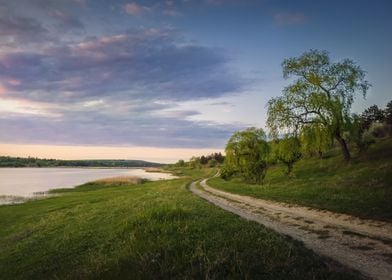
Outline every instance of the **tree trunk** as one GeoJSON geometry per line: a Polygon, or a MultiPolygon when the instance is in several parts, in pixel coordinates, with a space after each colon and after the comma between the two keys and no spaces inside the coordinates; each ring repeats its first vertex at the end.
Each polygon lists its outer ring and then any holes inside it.
{"type": "Polygon", "coordinates": [[[287,168],[287,176],[290,177],[291,171],[292,173],[293,165],[292,163],[288,163],[287,166],[288,170],[287,168]]]}
{"type": "Polygon", "coordinates": [[[351,155],[348,148],[346,141],[338,134],[337,133],[336,138],[339,143],[340,144],[343,155],[345,161],[349,162],[351,159],[351,155]]]}
{"type": "Polygon", "coordinates": [[[320,149],[318,152],[318,158],[321,159],[323,158],[323,153],[320,149]]]}

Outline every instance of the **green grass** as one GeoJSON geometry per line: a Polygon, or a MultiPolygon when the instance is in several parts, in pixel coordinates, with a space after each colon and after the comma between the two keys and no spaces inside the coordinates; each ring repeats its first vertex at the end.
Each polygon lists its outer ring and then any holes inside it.
{"type": "Polygon", "coordinates": [[[227,181],[217,178],[209,180],[210,185],[219,189],[235,193],[273,200],[299,204],[353,215],[361,217],[392,221],[392,138],[382,140],[374,146],[364,155],[353,160],[352,164],[347,164],[342,160],[338,151],[334,151],[325,159],[303,159],[294,166],[293,178],[289,178],[284,175],[285,167],[281,165],[276,165],[268,170],[264,186],[247,184],[238,178],[227,181]]]}
{"type": "MultiPolygon", "coordinates": [[[[328,268],[321,259],[305,248],[299,243],[277,234],[256,223],[243,220],[212,205],[190,193],[184,186],[192,179],[188,177],[170,181],[148,182],[136,185],[99,185],[91,183],[77,188],[59,191],[59,196],[41,200],[31,201],[18,205],[0,206],[0,279],[206,279],[226,279],[247,278],[270,279],[354,279],[354,276],[328,268]]],[[[193,176],[198,177],[214,171],[209,170],[197,170],[193,176]]]]}

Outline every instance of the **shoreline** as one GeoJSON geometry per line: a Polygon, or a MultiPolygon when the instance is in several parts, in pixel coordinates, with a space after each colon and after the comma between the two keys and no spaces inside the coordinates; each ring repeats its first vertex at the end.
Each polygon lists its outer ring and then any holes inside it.
{"type": "MultiPolygon", "coordinates": [[[[0,169],[4,169],[9,168],[9,169],[13,168],[17,169],[32,168],[40,169],[45,168],[68,168],[89,169],[142,169],[147,171],[145,172],[156,172],[154,171],[148,171],[145,169],[152,168],[157,168],[155,167],[143,167],[145,166],[137,167],[138,166],[132,167],[115,167],[107,166],[109,167],[99,166],[40,166],[42,167],[36,166],[0,166],[0,169]]],[[[159,174],[159,171],[155,171],[158,172],[159,174]]]]}
{"type": "MultiPolygon", "coordinates": [[[[121,168],[111,167],[49,167],[8,167],[0,169],[7,173],[6,169],[13,170],[30,170],[44,170],[53,170],[57,169],[61,173],[60,169],[70,170],[71,174],[65,176],[72,176],[72,169],[76,170],[96,170],[96,173],[102,173],[98,170],[141,170],[140,174],[107,174],[103,171],[104,177],[92,178],[86,178],[86,182],[82,179],[76,183],[65,184],[62,186],[56,185],[56,181],[53,181],[52,185],[44,189],[45,183],[39,184],[42,186],[28,193],[18,191],[14,192],[7,192],[7,187],[3,189],[4,193],[2,193],[0,185],[0,206],[24,203],[29,200],[41,199],[53,196],[53,191],[60,189],[73,189],[85,184],[102,181],[119,180],[119,178],[138,178],[142,181],[143,180],[151,181],[170,180],[179,178],[172,173],[161,169],[160,170],[141,167],[123,167],[121,168]]],[[[15,190],[23,190],[16,183],[15,188],[15,190]]],[[[11,180],[10,186],[14,187],[11,180]]],[[[24,184],[29,184],[29,180],[24,184]]],[[[16,182],[19,180],[15,179],[14,181],[16,182]]],[[[49,177],[48,180],[52,181],[49,177]]]]}

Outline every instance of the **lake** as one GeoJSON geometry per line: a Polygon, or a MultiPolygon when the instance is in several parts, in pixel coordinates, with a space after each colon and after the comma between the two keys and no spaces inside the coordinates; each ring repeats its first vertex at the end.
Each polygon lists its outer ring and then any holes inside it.
{"type": "Polygon", "coordinates": [[[21,201],[27,197],[33,197],[35,193],[40,193],[45,192],[51,189],[67,188],[71,188],[84,183],[100,179],[121,176],[135,176],[152,180],[171,179],[176,177],[168,173],[148,172],[139,168],[122,169],[88,168],[0,168],[0,204],[6,204],[21,201]]]}

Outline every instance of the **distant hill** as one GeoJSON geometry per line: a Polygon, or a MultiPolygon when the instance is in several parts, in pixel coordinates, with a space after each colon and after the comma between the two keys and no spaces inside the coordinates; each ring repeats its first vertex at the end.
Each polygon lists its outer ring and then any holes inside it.
{"type": "Polygon", "coordinates": [[[24,157],[18,157],[0,156],[0,168],[3,167],[156,167],[163,166],[163,164],[144,161],[142,160],[65,160],[47,159],[43,159],[32,157],[22,158],[24,157]]]}

